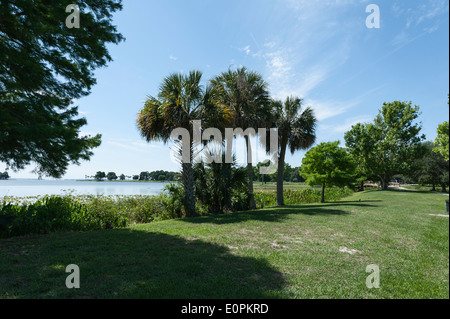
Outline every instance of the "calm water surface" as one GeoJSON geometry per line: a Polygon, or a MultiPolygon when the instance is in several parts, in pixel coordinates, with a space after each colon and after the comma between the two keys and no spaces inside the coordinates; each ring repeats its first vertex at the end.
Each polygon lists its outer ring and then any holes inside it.
{"type": "Polygon", "coordinates": [[[41,180],[11,179],[6,181],[0,180],[0,198],[7,196],[21,197],[32,196],[55,195],[63,195],[70,192],[76,195],[157,195],[163,192],[163,188],[169,183],[137,182],[128,181],[124,182],[102,182],[88,181],[66,180],[41,180]]]}

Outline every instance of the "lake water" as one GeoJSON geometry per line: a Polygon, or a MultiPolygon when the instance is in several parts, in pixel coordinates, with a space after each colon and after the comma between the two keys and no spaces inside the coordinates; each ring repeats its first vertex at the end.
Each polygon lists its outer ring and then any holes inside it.
{"type": "Polygon", "coordinates": [[[5,196],[23,197],[30,196],[57,195],[63,195],[70,191],[75,195],[158,195],[162,192],[167,183],[139,182],[125,181],[127,182],[110,182],[106,181],[102,182],[90,181],[64,180],[40,180],[13,179],[5,181],[0,180],[0,199],[5,196]]]}

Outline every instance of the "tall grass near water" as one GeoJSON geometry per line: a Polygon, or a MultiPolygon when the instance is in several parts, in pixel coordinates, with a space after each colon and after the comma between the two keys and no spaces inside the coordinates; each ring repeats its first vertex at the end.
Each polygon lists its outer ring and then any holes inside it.
{"type": "MultiPolygon", "coordinates": [[[[104,229],[123,228],[138,224],[143,224],[157,221],[180,218],[184,217],[185,213],[179,193],[174,189],[180,186],[170,186],[165,193],[155,196],[86,196],[69,194],[62,196],[46,196],[21,199],[17,198],[6,198],[0,205],[0,238],[3,238],[33,234],[44,234],[61,231],[84,231],[104,229]]],[[[319,190],[311,189],[304,189],[300,190],[284,190],[285,205],[296,205],[320,202],[321,194],[319,190]]],[[[255,197],[258,208],[276,206],[276,194],[268,192],[256,192],[255,197]]],[[[348,189],[331,188],[326,192],[326,201],[335,201],[354,193],[348,189]]]]}

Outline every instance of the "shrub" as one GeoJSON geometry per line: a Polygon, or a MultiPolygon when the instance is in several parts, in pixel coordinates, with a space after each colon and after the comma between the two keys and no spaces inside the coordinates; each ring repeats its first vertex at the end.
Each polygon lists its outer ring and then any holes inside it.
{"type": "Polygon", "coordinates": [[[84,215],[84,207],[68,197],[47,196],[31,204],[22,204],[3,203],[0,210],[0,215],[2,222],[0,229],[0,237],[6,237],[23,235],[32,233],[41,234],[57,231],[68,230],[79,228],[84,215]]]}
{"type": "Polygon", "coordinates": [[[155,220],[160,220],[181,217],[178,200],[172,198],[168,195],[164,194],[157,196],[75,196],[71,195],[61,196],[48,196],[37,198],[32,202],[3,202],[0,208],[0,238],[33,234],[44,234],[57,231],[81,231],[116,228],[121,228],[140,223],[149,223],[155,220]]]}
{"type": "MultiPolygon", "coordinates": [[[[136,224],[183,217],[185,213],[183,206],[183,187],[173,184],[166,187],[163,194],[156,196],[76,196],[72,195],[58,196],[48,196],[33,198],[28,198],[24,200],[8,198],[8,202],[4,201],[0,207],[0,238],[33,234],[45,234],[58,231],[81,231],[127,227],[136,224]]],[[[321,196],[320,190],[310,189],[303,190],[284,190],[285,202],[288,206],[308,203],[320,202],[321,196]]],[[[244,187],[239,190],[233,190],[232,197],[232,208],[236,211],[242,211],[247,209],[248,201],[248,195],[244,187]]],[[[255,193],[255,199],[258,208],[262,208],[276,205],[276,193],[265,192],[263,193],[255,193]]],[[[351,194],[351,189],[333,188],[326,193],[326,201],[335,201],[351,194]]],[[[200,202],[196,204],[201,212],[210,212],[210,207],[200,202]]]]}
{"type": "MultiPolygon", "coordinates": [[[[284,199],[286,205],[295,205],[304,204],[317,203],[321,201],[321,191],[317,189],[311,189],[297,190],[284,190],[284,199]]],[[[258,208],[262,208],[267,207],[276,206],[276,192],[260,192],[255,194],[255,201],[258,208]]],[[[353,191],[347,188],[331,188],[326,192],[325,201],[336,201],[341,199],[344,197],[351,195],[353,191]]]]}

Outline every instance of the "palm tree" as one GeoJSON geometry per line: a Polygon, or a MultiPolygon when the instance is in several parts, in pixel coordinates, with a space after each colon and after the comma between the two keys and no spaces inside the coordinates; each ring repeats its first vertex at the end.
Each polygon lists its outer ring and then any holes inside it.
{"type": "Polygon", "coordinates": [[[299,150],[305,150],[311,147],[315,142],[316,137],[315,132],[317,121],[313,111],[309,106],[302,111],[302,100],[297,97],[288,97],[285,102],[277,101],[272,102],[275,120],[275,125],[278,129],[279,149],[277,182],[277,206],[284,206],[283,187],[283,180],[286,150],[288,146],[292,154],[299,150]]]}
{"type": "MultiPolygon", "coordinates": [[[[233,117],[232,122],[233,128],[242,128],[242,129],[266,127],[269,122],[270,114],[270,99],[267,84],[259,73],[255,72],[250,72],[245,68],[241,68],[236,70],[229,70],[217,76],[211,80],[212,85],[218,89],[223,103],[231,109],[233,117]]],[[[249,201],[249,209],[255,209],[256,207],[253,192],[253,164],[248,162],[247,166],[249,201]]],[[[249,136],[245,136],[247,151],[249,151],[250,142],[249,136]]]]}
{"type": "MultiPolygon", "coordinates": [[[[145,103],[144,107],[138,115],[137,124],[142,135],[148,142],[155,141],[170,142],[172,131],[178,128],[187,129],[190,133],[189,143],[191,159],[190,163],[182,163],[182,182],[184,189],[184,199],[187,216],[191,217],[196,215],[195,207],[194,178],[192,162],[193,148],[193,138],[192,121],[200,119],[202,104],[204,96],[204,90],[200,83],[202,78],[202,73],[198,71],[192,71],[188,75],[176,74],[172,74],[164,79],[159,89],[159,93],[157,97],[149,96],[145,103]]],[[[180,140],[177,141],[179,146],[180,140]]]]}

